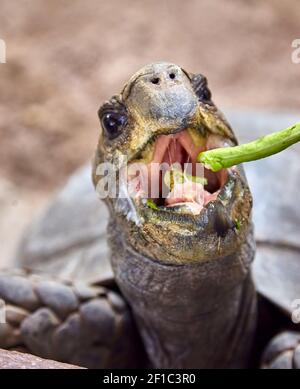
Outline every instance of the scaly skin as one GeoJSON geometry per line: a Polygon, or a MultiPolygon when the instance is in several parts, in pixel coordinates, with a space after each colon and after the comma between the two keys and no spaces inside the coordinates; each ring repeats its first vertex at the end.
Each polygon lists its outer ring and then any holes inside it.
{"type": "MultiPolygon", "coordinates": [[[[228,173],[227,182],[216,200],[209,203],[198,216],[154,209],[141,204],[132,204],[126,199],[106,199],[110,212],[109,239],[112,253],[111,260],[116,280],[124,296],[131,306],[148,355],[153,366],[167,368],[209,368],[248,367],[256,324],[256,295],[252,281],[250,267],[255,252],[251,220],[252,197],[241,167],[228,173]],[[234,223],[239,220],[238,227],[234,223]]],[[[117,170],[122,166],[119,155],[125,155],[130,162],[158,135],[176,133],[188,127],[205,137],[213,133],[226,139],[229,144],[236,144],[236,140],[230,127],[211,101],[205,77],[187,73],[176,65],[165,63],[158,63],[144,67],[130,79],[120,95],[114,97],[100,108],[99,114],[103,127],[96,154],[93,177],[96,188],[99,181],[96,168],[100,162],[112,162],[117,170]],[[103,125],[103,117],[111,111],[127,117],[119,131],[111,139],[103,125]]]]}
{"type": "MultiPolygon", "coordinates": [[[[66,362],[90,368],[100,368],[139,367],[143,358],[132,320],[125,303],[120,295],[108,287],[82,284],[74,284],[39,275],[32,275],[19,269],[0,272],[0,299],[5,301],[6,323],[0,322],[0,348],[20,351],[37,355],[43,358],[66,362]]],[[[2,367],[0,353],[0,369],[2,367]]]]}

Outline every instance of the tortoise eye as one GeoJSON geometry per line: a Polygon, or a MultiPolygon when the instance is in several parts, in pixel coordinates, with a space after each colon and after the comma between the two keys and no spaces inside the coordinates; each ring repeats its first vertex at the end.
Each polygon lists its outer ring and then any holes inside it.
{"type": "Polygon", "coordinates": [[[124,126],[126,125],[127,121],[127,117],[123,113],[113,112],[107,112],[102,116],[101,121],[102,126],[106,133],[109,139],[113,139],[119,136],[124,126]]]}
{"type": "Polygon", "coordinates": [[[198,96],[200,100],[202,100],[207,101],[211,99],[211,93],[207,86],[203,87],[201,91],[200,89],[198,93],[199,94],[198,96]]]}
{"type": "Polygon", "coordinates": [[[211,99],[211,93],[207,85],[207,80],[203,75],[199,74],[192,76],[191,82],[194,90],[199,100],[208,104],[212,104],[211,99]]]}

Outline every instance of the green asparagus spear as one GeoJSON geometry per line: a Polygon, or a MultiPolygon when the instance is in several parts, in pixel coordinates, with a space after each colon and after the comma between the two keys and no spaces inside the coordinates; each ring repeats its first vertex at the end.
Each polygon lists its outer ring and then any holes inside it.
{"type": "Polygon", "coordinates": [[[224,168],[228,168],[241,163],[262,159],[282,151],[288,147],[300,141],[300,122],[278,132],[264,136],[256,140],[249,143],[237,146],[214,149],[202,152],[198,155],[197,160],[205,165],[205,167],[215,172],[216,172],[224,168]]]}

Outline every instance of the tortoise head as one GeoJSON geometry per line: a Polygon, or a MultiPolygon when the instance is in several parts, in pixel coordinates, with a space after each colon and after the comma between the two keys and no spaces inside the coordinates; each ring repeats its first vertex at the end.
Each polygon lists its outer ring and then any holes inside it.
{"type": "Polygon", "coordinates": [[[197,156],[201,151],[213,148],[236,145],[236,139],[230,127],[212,101],[206,78],[200,74],[194,75],[173,64],[162,62],[146,66],[133,75],[119,95],[114,96],[100,107],[99,114],[101,125],[101,132],[95,159],[93,177],[95,185],[103,197],[105,183],[109,189],[106,193],[106,200],[112,216],[122,228],[130,245],[149,257],[168,263],[182,263],[208,260],[231,254],[244,240],[249,227],[252,202],[251,195],[241,167],[235,167],[215,173],[205,169],[201,164],[197,163],[197,156]]]}

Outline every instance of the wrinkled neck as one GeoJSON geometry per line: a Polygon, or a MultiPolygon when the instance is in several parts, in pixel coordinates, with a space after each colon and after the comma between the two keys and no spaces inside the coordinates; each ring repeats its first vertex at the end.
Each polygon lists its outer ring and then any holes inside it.
{"type": "Polygon", "coordinates": [[[250,265],[254,255],[254,247],[252,233],[250,231],[247,239],[237,252],[232,255],[207,262],[175,266],[162,264],[137,253],[122,240],[122,235],[115,226],[110,231],[112,254],[112,263],[117,283],[132,309],[148,355],[154,367],[165,368],[183,368],[246,367],[255,328],[256,297],[250,270],[250,265]]]}

